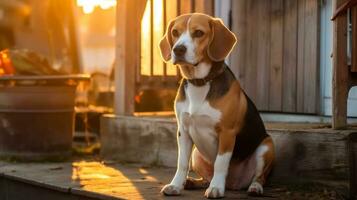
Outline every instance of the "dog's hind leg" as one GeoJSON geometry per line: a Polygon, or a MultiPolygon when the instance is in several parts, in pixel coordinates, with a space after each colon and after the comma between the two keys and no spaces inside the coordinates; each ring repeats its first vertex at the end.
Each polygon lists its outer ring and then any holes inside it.
{"type": "Polygon", "coordinates": [[[274,159],[274,146],[271,137],[267,137],[259,146],[256,151],[256,165],[255,174],[251,183],[248,189],[248,194],[254,196],[258,195],[258,196],[263,194],[263,185],[265,184],[267,176],[268,176],[272,168],[274,159]]]}

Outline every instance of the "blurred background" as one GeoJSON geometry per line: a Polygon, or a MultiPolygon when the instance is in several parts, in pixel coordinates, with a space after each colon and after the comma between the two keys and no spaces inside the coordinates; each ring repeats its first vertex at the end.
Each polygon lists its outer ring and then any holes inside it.
{"type": "MultiPolygon", "coordinates": [[[[157,46],[170,20],[181,14],[193,12],[202,12],[221,18],[224,22],[240,39],[232,54],[226,61],[239,80],[243,88],[256,104],[264,119],[276,121],[292,120],[298,122],[312,121],[317,122],[328,122],[332,113],[332,61],[333,33],[331,17],[332,13],[332,0],[319,1],[315,0],[268,0],[243,1],[223,0],[153,0],[131,2],[110,0],[0,0],[0,75],[57,75],[90,74],[90,82],[78,84],[76,95],[75,108],[77,133],[87,132],[99,134],[99,119],[102,114],[113,113],[120,115],[150,116],[154,115],[173,117],[173,102],[180,77],[177,68],[171,64],[162,62],[157,46]]],[[[350,90],[347,102],[347,116],[357,117],[357,87],[350,90]]],[[[348,44],[347,55],[351,60],[351,16],[349,12],[348,44]]]]}

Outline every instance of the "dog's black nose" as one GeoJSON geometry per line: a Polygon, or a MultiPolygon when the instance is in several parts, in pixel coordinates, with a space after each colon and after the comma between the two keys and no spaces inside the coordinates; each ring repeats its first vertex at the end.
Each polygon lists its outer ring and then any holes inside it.
{"type": "Polygon", "coordinates": [[[179,57],[184,55],[186,52],[187,48],[183,45],[180,45],[176,46],[173,50],[175,54],[175,55],[179,57]]]}

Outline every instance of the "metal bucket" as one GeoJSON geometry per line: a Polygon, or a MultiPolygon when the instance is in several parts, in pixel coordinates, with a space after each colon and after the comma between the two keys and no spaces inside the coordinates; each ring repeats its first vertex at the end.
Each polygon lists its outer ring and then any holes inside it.
{"type": "MultiPolygon", "coordinates": [[[[76,82],[68,84],[68,80],[77,79],[74,77],[67,77],[63,76],[51,77],[35,77],[38,79],[29,80],[17,79],[7,80],[7,84],[0,85],[0,157],[7,158],[32,161],[37,160],[62,160],[68,158],[71,154],[72,138],[74,127],[74,111],[76,82]]],[[[4,81],[3,77],[0,77],[0,82],[4,81]]]]}

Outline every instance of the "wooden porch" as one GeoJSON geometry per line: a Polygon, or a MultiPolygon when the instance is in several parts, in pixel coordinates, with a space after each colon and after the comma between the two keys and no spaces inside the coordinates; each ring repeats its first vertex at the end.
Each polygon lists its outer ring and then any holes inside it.
{"type": "MultiPolygon", "coordinates": [[[[347,108],[346,104],[348,92],[353,85],[357,85],[357,1],[334,0],[334,11],[342,5],[352,8],[348,11],[341,9],[334,22],[334,103],[332,127],[328,117],[321,117],[319,71],[319,4],[320,0],[117,0],[117,31],[115,73],[115,115],[105,115],[101,120],[101,147],[100,157],[75,156],[71,161],[55,163],[19,163],[8,161],[0,161],[0,199],[9,200],[15,199],[24,200],[68,199],[72,200],[121,199],[173,199],[160,195],[159,191],[172,177],[175,171],[177,151],[176,142],[176,122],[171,112],[163,117],[144,116],[135,112],[135,97],[142,88],[161,89],[175,89],[180,78],[176,68],[169,64],[164,64],[158,56],[156,45],[158,39],[165,29],[169,20],[180,14],[194,12],[201,12],[213,15],[219,10],[223,13],[227,11],[225,21],[238,36],[240,42],[227,61],[247,92],[258,106],[259,110],[268,113],[284,113],[285,122],[275,123],[266,122],[266,127],[273,138],[277,149],[277,163],[263,197],[249,197],[244,190],[227,192],[226,199],[357,199],[357,127],[354,123],[347,127],[347,108]],[[351,15],[351,62],[348,61],[348,19],[351,15]],[[289,117],[298,115],[305,123],[292,123],[289,117]],[[144,31],[143,22],[144,18],[148,25],[144,31]],[[217,7],[217,2],[222,2],[222,7],[217,7]]],[[[204,189],[194,191],[185,191],[180,199],[203,199],[204,189]]]]}
{"type": "MultiPolygon", "coordinates": [[[[60,163],[36,163],[28,164],[0,162],[0,199],[5,200],[94,200],[144,199],[153,200],[164,199],[162,200],[180,199],[203,199],[204,190],[184,191],[181,197],[166,197],[160,194],[160,190],[163,185],[169,181],[175,170],[174,168],[164,168],[133,164],[123,164],[115,162],[100,162],[89,159],[70,162],[60,163]]],[[[311,199],[322,200],[326,199],[341,200],[345,199],[340,189],[321,183],[301,182],[286,184],[270,183],[265,189],[265,196],[261,197],[248,197],[245,191],[227,191],[225,199],[257,199],[261,200],[276,199],[311,199]]]]}
{"type": "MultiPolygon", "coordinates": [[[[233,70],[242,83],[243,87],[255,102],[260,110],[269,112],[300,113],[315,115],[320,115],[319,70],[319,62],[318,58],[319,50],[319,1],[303,0],[305,1],[281,0],[262,1],[256,6],[257,1],[242,1],[232,1],[232,13],[231,28],[240,37],[240,42],[228,61],[233,70]],[[252,17],[251,13],[259,13],[252,17]]],[[[143,145],[150,139],[144,134],[149,131],[148,135],[154,138],[155,134],[162,134],[156,138],[161,144],[157,144],[153,140],[144,159],[149,159],[151,155],[162,155],[177,152],[172,148],[175,135],[175,123],[169,122],[169,128],[165,125],[167,121],[155,126],[156,120],[141,123],[139,118],[131,118],[135,110],[134,98],[138,89],[144,85],[148,87],[173,87],[177,82],[178,76],[169,77],[167,73],[169,65],[163,65],[163,76],[155,76],[154,69],[150,68],[150,74],[146,78],[140,73],[142,62],[137,52],[141,52],[141,20],[145,13],[146,0],[124,0],[118,3],[117,32],[117,54],[115,73],[116,92],[115,97],[115,116],[103,118],[103,123],[102,135],[109,143],[103,142],[103,156],[112,155],[131,157],[121,152],[138,155],[134,147],[139,143],[143,145]],[[159,148],[160,152],[154,151],[155,145],[171,146],[171,151],[160,153],[164,148],[159,148]],[[122,138],[125,143],[115,143],[115,138],[122,138]],[[120,149],[126,145],[132,148],[120,149]],[[161,138],[163,134],[170,139],[161,138]]],[[[355,7],[351,10],[352,34],[352,64],[347,63],[347,14],[343,11],[334,22],[334,48],[333,59],[334,65],[333,114],[332,129],[347,128],[347,98],[349,89],[356,83],[355,79],[356,47],[356,16],[355,7]]],[[[342,140],[341,149],[343,153],[336,157],[343,158],[348,175],[344,175],[348,190],[353,199],[356,195],[356,161],[355,136],[346,135],[342,136],[340,131],[335,132],[329,127],[320,132],[311,131],[307,126],[302,132],[316,134],[317,140],[311,139],[317,143],[311,144],[310,148],[319,148],[321,143],[325,147],[315,151],[327,154],[321,157],[328,159],[334,150],[329,144],[342,140]],[[326,133],[332,133],[341,138],[329,140],[326,133]]],[[[275,136],[277,141],[290,138],[279,145],[292,145],[293,153],[281,152],[281,163],[285,162],[284,158],[292,158],[296,160],[289,160],[285,169],[289,174],[290,167],[300,159],[299,155],[308,148],[303,148],[310,139],[305,140],[295,134],[300,132],[290,128],[286,133],[279,132],[275,136]]],[[[175,12],[168,18],[168,12],[164,12],[164,27],[170,18],[183,13],[198,11],[210,14],[214,12],[213,1],[181,1],[175,1],[175,12]]],[[[321,170],[322,176],[329,176],[331,171],[316,167],[320,165],[326,166],[325,161],[317,160],[306,155],[310,160],[302,164],[302,168],[298,169],[309,173],[313,177],[317,171],[321,170]]],[[[347,1],[341,0],[334,0],[334,10],[347,1]]],[[[151,49],[151,56],[150,65],[152,68],[155,58],[155,50],[151,49]]],[[[335,170],[332,174],[339,176],[340,168],[335,170]]],[[[164,10],[168,5],[164,0],[164,10]]],[[[354,133],[354,128],[348,130],[354,133]]],[[[297,172],[295,176],[302,176],[297,172]]]]}

